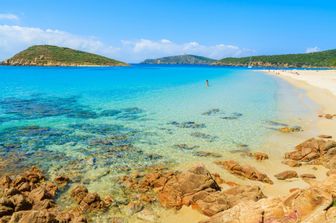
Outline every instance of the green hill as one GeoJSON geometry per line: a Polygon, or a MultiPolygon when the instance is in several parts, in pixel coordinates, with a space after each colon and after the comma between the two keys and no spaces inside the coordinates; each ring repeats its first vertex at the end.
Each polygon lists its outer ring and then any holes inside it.
{"type": "Polygon", "coordinates": [[[225,58],[218,61],[213,64],[215,65],[238,66],[246,66],[250,65],[254,66],[271,67],[304,67],[311,68],[315,67],[336,68],[336,50],[328,50],[326,51],[316,52],[312,53],[298,54],[274,55],[266,56],[257,56],[237,58],[225,58]]]}
{"type": "Polygon", "coordinates": [[[142,64],[210,64],[214,62],[215,62],[215,60],[205,57],[193,55],[177,55],[179,56],[174,56],[164,57],[156,59],[148,59],[142,62],[142,64]]]}
{"type": "Polygon", "coordinates": [[[68,48],[61,47],[48,45],[36,45],[29,48],[17,54],[11,58],[2,62],[3,65],[32,66],[127,66],[127,64],[122,62],[105,57],[98,55],[68,48]]]}

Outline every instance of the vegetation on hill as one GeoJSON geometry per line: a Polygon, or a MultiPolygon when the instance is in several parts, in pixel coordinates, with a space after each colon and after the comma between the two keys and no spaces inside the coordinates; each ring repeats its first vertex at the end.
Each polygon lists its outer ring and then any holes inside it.
{"type": "Polygon", "coordinates": [[[11,58],[2,62],[3,65],[15,65],[38,66],[126,66],[127,64],[122,62],[98,55],[68,48],[61,47],[48,45],[36,45],[29,48],[17,54],[11,58]]]}
{"type": "Polygon", "coordinates": [[[308,67],[306,68],[313,67],[336,67],[336,50],[329,50],[325,51],[317,52],[312,53],[298,54],[276,55],[266,56],[257,56],[237,58],[225,58],[218,61],[213,64],[215,65],[238,66],[246,66],[250,65],[254,66],[273,67],[308,67]]]}
{"type": "Polygon", "coordinates": [[[156,59],[148,59],[142,62],[142,64],[210,64],[214,62],[216,60],[205,57],[193,55],[177,55],[179,56],[174,56],[164,57],[156,59]]]}

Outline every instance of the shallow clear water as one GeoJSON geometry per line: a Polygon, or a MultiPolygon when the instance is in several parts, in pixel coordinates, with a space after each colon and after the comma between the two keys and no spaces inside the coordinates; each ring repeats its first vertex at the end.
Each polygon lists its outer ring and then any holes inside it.
{"type": "Polygon", "coordinates": [[[0,155],[3,162],[1,172],[16,171],[31,165],[38,165],[52,175],[64,172],[89,185],[112,176],[145,166],[164,163],[177,164],[205,159],[217,159],[224,151],[251,148],[258,148],[277,126],[269,121],[284,121],[290,117],[294,119],[312,113],[312,107],[301,108],[302,98],[294,96],[303,94],[277,78],[245,69],[201,66],[144,66],[136,65],[131,67],[115,68],[54,68],[32,67],[0,67],[0,155]],[[210,87],[205,87],[205,80],[209,80],[210,87]],[[283,109],[283,98],[288,108],[283,109]],[[210,155],[204,152],[213,152],[210,155]]]}

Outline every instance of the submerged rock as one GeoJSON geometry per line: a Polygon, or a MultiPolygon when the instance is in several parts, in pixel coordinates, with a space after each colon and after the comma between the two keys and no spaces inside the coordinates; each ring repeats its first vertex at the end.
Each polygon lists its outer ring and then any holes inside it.
{"type": "Polygon", "coordinates": [[[203,123],[197,123],[192,121],[184,122],[180,122],[172,121],[174,122],[170,122],[167,124],[173,125],[179,128],[189,128],[193,129],[206,128],[206,125],[203,123]]]}
{"type": "Polygon", "coordinates": [[[198,148],[200,147],[196,145],[194,146],[190,146],[186,144],[177,144],[173,146],[176,148],[182,150],[193,150],[198,148]]]}
{"type": "Polygon", "coordinates": [[[210,109],[210,110],[203,113],[201,114],[204,115],[209,116],[218,114],[219,112],[220,114],[220,109],[216,108],[214,109],[210,109]]]}
{"type": "Polygon", "coordinates": [[[283,133],[288,133],[299,132],[303,131],[301,127],[299,126],[296,126],[292,127],[282,127],[277,130],[283,133]]]}
{"type": "Polygon", "coordinates": [[[221,154],[207,151],[197,151],[193,153],[194,156],[203,157],[217,158],[221,158],[222,156],[221,154]]]}
{"type": "Polygon", "coordinates": [[[217,136],[213,136],[205,133],[199,132],[194,132],[190,134],[191,136],[202,139],[209,142],[212,142],[218,139],[218,137],[217,136]]]}

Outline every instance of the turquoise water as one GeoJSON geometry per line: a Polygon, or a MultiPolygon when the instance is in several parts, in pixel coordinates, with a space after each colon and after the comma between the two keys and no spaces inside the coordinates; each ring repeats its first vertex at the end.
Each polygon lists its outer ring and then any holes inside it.
{"type": "Polygon", "coordinates": [[[282,121],[289,117],[302,117],[303,110],[295,96],[296,90],[277,78],[241,68],[231,68],[200,66],[144,66],[136,65],[131,67],[115,68],[5,67],[0,67],[0,155],[2,162],[1,172],[14,172],[33,165],[41,167],[52,176],[64,172],[87,184],[103,181],[104,177],[111,177],[136,169],[156,164],[176,164],[198,161],[204,159],[216,159],[225,151],[250,148],[257,149],[276,126],[270,121],[282,121]],[[290,107],[289,111],[281,109],[280,98],[286,98],[286,102],[290,107]],[[209,80],[210,87],[205,87],[205,80],[209,80]],[[291,97],[286,97],[286,91],[291,92],[291,97]]]}

